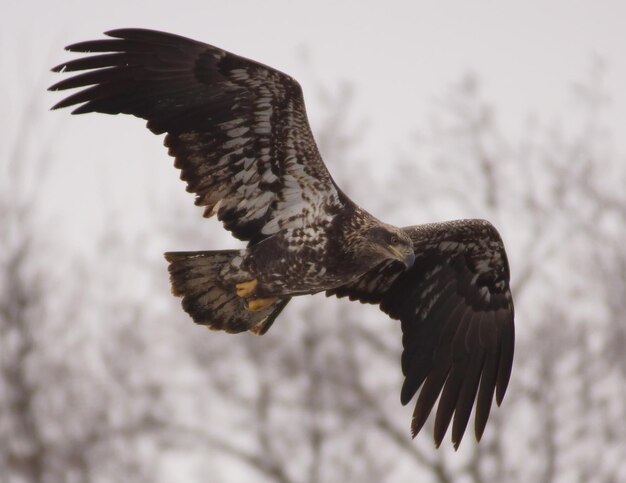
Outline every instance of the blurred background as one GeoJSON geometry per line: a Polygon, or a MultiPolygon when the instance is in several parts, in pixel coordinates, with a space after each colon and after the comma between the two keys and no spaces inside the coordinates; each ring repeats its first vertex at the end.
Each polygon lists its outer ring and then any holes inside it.
{"type": "Polygon", "coordinates": [[[0,482],[388,482],[626,482],[626,114],[626,4],[620,1],[332,2],[265,1],[37,2],[0,0],[0,440],[0,482]],[[156,28],[202,40],[285,71],[302,83],[312,127],[331,173],[350,197],[377,216],[399,226],[456,218],[487,218],[499,228],[508,250],[516,309],[517,344],[513,375],[503,407],[494,410],[480,446],[469,433],[456,453],[448,439],[435,451],[429,426],[412,441],[409,430],[412,407],[399,405],[401,328],[376,308],[317,296],[294,299],[265,337],[213,333],[193,324],[170,293],[163,251],[213,249],[240,246],[216,221],[203,220],[157,137],[150,134],[139,119],[104,115],[77,116],[47,110],[62,97],[45,89],[60,78],[48,69],[72,57],[62,47],[122,26],[156,28]]]}

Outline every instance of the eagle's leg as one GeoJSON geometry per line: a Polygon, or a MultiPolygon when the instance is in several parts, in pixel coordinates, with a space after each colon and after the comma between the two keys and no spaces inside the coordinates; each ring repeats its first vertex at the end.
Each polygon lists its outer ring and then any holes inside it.
{"type": "Polygon", "coordinates": [[[248,302],[248,310],[253,311],[258,311],[263,309],[269,306],[279,299],[276,297],[270,297],[268,298],[261,298],[253,299],[248,302]]]}
{"type": "Polygon", "coordinates": [[[251,296],[254,292],[258,284],[257,278],[252,280],[243,282],[236,284],[236,292],[239,297],[244,298],[251,296]]]}

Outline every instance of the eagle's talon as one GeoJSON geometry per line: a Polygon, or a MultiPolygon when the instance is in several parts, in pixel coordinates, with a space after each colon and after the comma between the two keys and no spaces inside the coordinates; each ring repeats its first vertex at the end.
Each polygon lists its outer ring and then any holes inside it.
{"type": "Polygon", "coordinates": [[[248,310],[253,312],[261,310],[273,304],[277,299],[277,297],[271,297],[269,298],[263,298],[253,299],[249,301],[247,306],[248,310]]]}
{"type": "Polygon", "coordinates": [[[252,280],[243,282],[236,284],[236,292],[238,297],[245,298],[251,296],[254,292],[258,284],[257,278],[252,280]]]}

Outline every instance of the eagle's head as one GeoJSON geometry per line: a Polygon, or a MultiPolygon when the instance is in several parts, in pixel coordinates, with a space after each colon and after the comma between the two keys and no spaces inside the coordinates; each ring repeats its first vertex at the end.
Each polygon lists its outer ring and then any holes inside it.
{"type": "Polygon", "coordinates": [[[385,224],[380,223],[367,229],[364,233],[359,248],[359,256],[368,261],[372,266],[388,260],[397,260],[404,264],[406,268],[410,268],[413,264],[415,260],[413,242],[406,232],[400,228],[385,224]]]}

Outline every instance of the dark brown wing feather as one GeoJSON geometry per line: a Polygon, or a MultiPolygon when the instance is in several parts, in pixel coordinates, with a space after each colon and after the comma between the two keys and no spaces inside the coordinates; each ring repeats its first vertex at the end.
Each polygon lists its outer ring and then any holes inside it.
{"type": "Polygon", "coordinates": [[[461,220],[406,228],[414,243],[416,259],[414,266],[406,272],[398,262],[377,267],[353,283],[331,290],[326,294],[380,304],[381,309],[392,317],[401,320],[403,339],[402,369],[405,379],[401,394],[401,403],[406,404],[419,392],[412,422],[413,437],[419,432],[439,398],[435,421],[435,441],[438,447],[452,421],[452,438],[455,448],[461,443],[472,409],[475,405],[475,435],[480,440],[488,418],[494,394],[498,405],[502,402],[511,372],[514,347],[514,310],[509,284],[509,270],[505,252],[500,236],[492,225],[482,220],[461,220]]]}
{"type": "Polygon", "coordinates": [[[340,204],[337,190],[321,159],[309,127],[300,86],[294,79],[274,69],[206,44],[172,34],[142,29],[122,29],[106,32],[110,39],[82,42],[66,47],[70,51],[96,54],[69,61],[54,68],[56,72],[83,72],[55,84],[49,90],[83,89],[56,104],[53,109],[78,105],[73,114],[93,112],[131,114],[147,120],[147,126],[154,134],[168,133],[165,143],[190,191],[196,194],[196,204],[205,207],[205,217],[215,214],[236,237],[254,243],[282,229],[309,226],[328,209],[340,204]]]}

